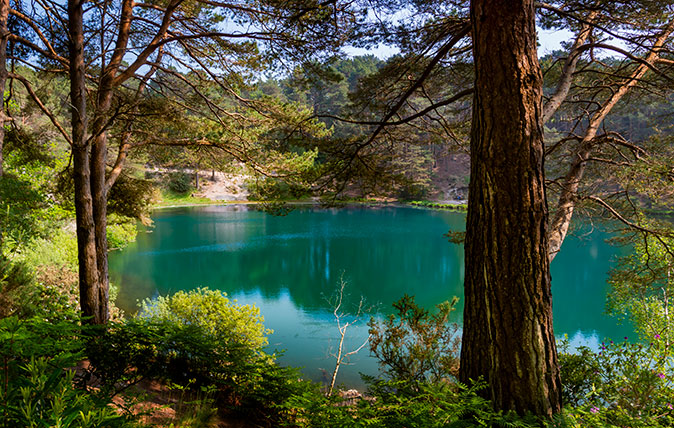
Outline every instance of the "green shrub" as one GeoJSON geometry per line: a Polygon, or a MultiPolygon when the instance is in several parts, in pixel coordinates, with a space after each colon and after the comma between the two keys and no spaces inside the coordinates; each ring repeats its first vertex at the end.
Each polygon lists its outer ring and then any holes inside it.
{"type": "MultiPolygon", "coordinates": [[[[581,346],[574,355],[562,351],[559,356],[564,398],[572,407],[568,415],[574,423],[580,426],[619,426],[642,427],[671,426],[674,421],[674,365],[669,346],[658,336],[652,344],[628,343],[627,338],[621,343],[608,342],[602,344],[598,353],[581,346]]],[[[561,349],[566,351],[566,345],[562,344],[561,349]]]]}
{"type": "MultiPolygon", "coordinates": [[[[133,177],[127,174],[123,173],[118,178],[108,194],[108,214],[137,219],[145,219],[149,214],[149,210],[156,197],[157,190],[151,181],[133,177]]],[[[189,191],[190,187],[190,183],[188,178],[187,188],[178,193],[183,193],[189,191]]]]}
{"type": "Polygon", "coordinates": [[[19,261],[12,261],[0,252],[0,319],[21,311],[23,305],[22,304],[26,299],[26,294],[30,293],[30,288],[33,283],[33,275],[26,263],[19,261]]]}
{"type": "Polygon", "coordinates": [[[68,322],[51,323],[38,319],[20,320],[16,317],[9,317],[0,320],[0,358],[3,362],[0,372],[0,416],[4,426],[31,427],[120,427],[131,426],[130,421],[116,413],[109,405],[110,401],[75,386],[75,371],[71,369],[83,358],[83,343],[80,339],[81,329],[76,323],[68,322]]]}
{"type": "Polygon", "coordinates": [[[121,217],[114,214],[108,217],[108,222],[106,230],[107,234],[108,249],[121,249],[135,241],[138,232],[135,219],[125,217],[121,217]]]}
{"type": "Polygon", "coordinates": [[[458,324],[448,321],[457,301],[456,297],[452,302],[444,302],[437,305],[435,314],[418,306],[412,297],[406,295],[392,305],[397,311],[382,322],[372,318],[370,322],[370,352],[379,360],[379,364],[385,375],[391,380],[408,382],[409,386],[414,387],[414,384],[427,381],[436,382],[454,378],[458,370],[458,354],[460,339],[458,324]]]}
{"type": "Polygon", "coordinates": [[[121,323],[110,323],[105,332],[89,341],[87,351],[91,364],[91,376],[102,381],[102,391],[110,395],[143,379],[155,379],[174,386],[185,387],[197,392],[202,388],[213,388],[214,405],[222,411],[245,417],[247,421],[256,421],[261,426],[275,426],[290,411],[287,402],[290,397],[307,388],[306,383],[300,381],[297,370],[277,366],[274,357],[263,353],[262,348],[266,343],[265,331],[256,308],[234,305],[220,292],[201,289],[187,293],[181,292],[169,297],[143,302],[143,309],[138,317],[121,323]]]}
{"type": "Polygon", "coordinates": [[[263,326],[264,319],[257,307],[248,305],[237,305],[235,301],[230,301],[223,292],[204,288],[188,291],[180,291],[171,296],[142,301],[140,316],[153,322],[169,321],[186,325],[199,326],[212,340],[227,344],[244,346],[259,352],[268,343],[266,336],[272,332],[263,326]]]}
{"type": "Polygon", "coordinates": [[[249,192],[249,200],[272,201],[284,201],[301,199],[310,195],[309,189],[304,185],[294,183],[290,183],[274,177],[255,177],[246,181],[246,185],[249,192]]]}
{"type": "Polygon", "coordinates": [[[192,179],[190,175],[184,172],[175,172],[170,174],[169,175],[167,185],[170,190],[180,194],[189,192],[194,188],[192,184],[192,179]]]}
{"type": "Polygon", "coordinates": [[[5,242],[8,238],[17,243],[27,242],[31,237],[39,235],[43,232],[38,215],[41,209],[45,207],[44,197],[38,190],[34,189],[30,182],[16,177],[9,173],[5,173],[0,179],[0,226],[1,240],[5,242]]]}
{"type": "Polygon", "coordinates": [[[375,380],[370,386],[368,399],[360,399],[356,405],[346,406],[339,397],[327,398],[318,394],[314,395],[307,394],[294,396],[290,402],[296,406],[297,412],[286,422],[286,426],[315,427],[327,428],[334,427],[379,427],[383,428],[414,427],[434,428],[447,427],[540,427],[542,422],[533,417],[521,417],[516,414],[494,411],[490,402],[478,394],[486,385],[481,382],[471,386],[457,384],[421,382],[417,391],[412,394],[400,393],[407,388],[407,381],[389,380],[375,380]]]}
{"type": "Polygon", "coordinates": [[[49,238],[44,238],[33,240],[30,246],[22,249],[20,258],[26,262],[29,266],[36,267],[45,266],[66,267],[74,271],[77,270],[78,263],[77,254],[77,242],[75,234],[61,228],[53,229],[49,238]]]}
{"type": "MultiPolygon", "coordinates": [[[[674,309],[674,300],[672,296],[674,292],[674,257],[671,251],[674,241],[671,237],[674,230],[669,229],[670,237],[649,235],[642,241],[635,243],[633,253],[619,260],[618,267],[610,272],[609,283],[611,287],[607,297],[607,311],[622,321],[626,320],[631,321],[642,340],[651,341],[656,335],[661,337],[669,343],[674,343],[674,329],[671,325],[670,315],[674,309]]],[[[646,222],[648,228],[656,226],[646,222]]]]}

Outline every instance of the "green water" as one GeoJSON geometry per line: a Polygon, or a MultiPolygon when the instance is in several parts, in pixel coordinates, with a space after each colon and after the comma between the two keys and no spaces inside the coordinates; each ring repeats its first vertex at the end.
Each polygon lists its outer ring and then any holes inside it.
{"type": "MultiPolygon", "coordinates": [[[[449,243],[443,234],[450,230],[464,230],[464,214],[412,208],[381,208],[357,207],[334,209],[300,208],[283,217],[277,217],[241,205],[168,209],[156,211],[154,228],[138,236],[137,242],[124,250],[110,254],[110,274],[112,282],[120,286],[118,305],[128,312],[136,311],[138,300],[202,286],[223,290],[241,303],[258,305],[265,318],[265,325],[275,331],[270,337],[270,349],[285,350],[282,363],[303,367],[306,376],[316,380],[324,378],[335,366],[330,354],[337,348],[339,334],[328,298],[333,294],[342,277],[347,283],[345,309],[353,308],[363,296],[371,314],[389,313],[392,303],[405,293],[416,296],[417,302],[428,308],[454,296],[462,297],[464,254],[461,246],[449,243]]],[[[598,230],[581,238],[569,237],[552,265],[555,331],[557,335],[568,334],[573,343],[595,344],[606,337],[621,337],[628,334],[629,328],[616,325],[615,320],[603,314],[606,291],[606,274],[618,250],[604,242],[607,236],[598,230]]],[[[338,381],[348,386],[361,386],[359,372],[376,374],[376,362],[363,350],[351,359],[352,365],[341,367],[338,381]]],[[[348,329],[346,348],[357,348],[367,335],[366,318],[348,329]]],[[[456,313],[459,323],[462,307],[460,302],[456,313]]]]}

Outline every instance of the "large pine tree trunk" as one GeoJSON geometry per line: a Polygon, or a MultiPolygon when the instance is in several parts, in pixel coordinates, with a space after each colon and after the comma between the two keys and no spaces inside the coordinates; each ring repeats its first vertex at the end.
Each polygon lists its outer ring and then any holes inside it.
{"type": "Polygon", "coordinates": [[[465,251],[466,255],[465,302],[460,378],[464,383],[481,377],[489,383],[489,397],[497,408],[550,416],[560,410],[561,394],[555,342],[552,326],[552,308],[546,227],[547,219],[543,164],[543,134],[541,118],[542,77],[537,57],[537,42],[533,1],[475,0],[470,3],[476,80],[471,140],[471,175],[465,251]]]}
{"type": "Polygon", "coordinates": [[[87,120],[85,76],[83,24],[83,0],[68,0],[68,19],[70,46],[70,84],[73,165],[74,173],[76,220],[78,248],[80,303],[83,316],[88,317],[90,322],[100,324],[107,320],[107,316],[102,316],[100,308],[99,283],[94,212],[91,184],[91,148],[87,136],[88,125],[87,120]]]}

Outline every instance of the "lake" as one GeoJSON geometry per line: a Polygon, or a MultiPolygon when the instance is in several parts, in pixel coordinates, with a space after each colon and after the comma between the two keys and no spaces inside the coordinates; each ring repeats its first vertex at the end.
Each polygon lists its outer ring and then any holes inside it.
{"type": "MultiPolygon", "coordinates": [[[[377,207],[357,206],[330,209],[302,206],[285,216],[272,216],[246,204],[164,209],[153,212],[154,227],[140,232],[136,242],[125,249],[110,253],[110,278],[119,288],[118,305],[128,313],[136,312],[138,300],[203,286],[223,291],[241,304],[254,304],[260,308],[267,328],[275,330],[269,338],[270,350],[286,350],[280,360],[284,364],[302,367],[305,376],[315,380],[328,379],[335,365],[331,354],[337,348],[339,334],[329,299],[343,280],[347,283],[344,308],[353,309],[363,298],[370,313],[347,330],[346,351],[357,348],[367,336],[367,321],[370,315],[380,316],[391,312],[391,304],[405,294],[414,295],[420,305],[429,308],[442,301],[462,296],[464,257],[462,246],[450,243],[443,235],[450,230],[465,230],[465,217],[462,213],[407,207],[377,207]]],[[[616,325],[615,319],[604,314],[607,273],[620,249],[606,244],[607,234],[599,230],[584,230],[576,236],[569,236],[551,266],[553,297],[554,327],[557,337],[567,333],[573,344],[596,345],[606,337],[619,338],[630,334],[630,327],[616,325]]],[[[365,349],[350,359],[352,364],[340,368],[338,382],[350,387],[362,387],[359,373],[376,374],[376,362],[365,349]]],[[[455,313],[458,323],[463,309],[461,299],[455,313]]]]}

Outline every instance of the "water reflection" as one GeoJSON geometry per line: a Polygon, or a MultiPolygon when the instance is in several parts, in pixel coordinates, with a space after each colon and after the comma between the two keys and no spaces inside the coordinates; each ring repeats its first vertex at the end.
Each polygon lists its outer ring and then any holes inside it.
{"type": "MultiPolygon", "coordinates": [[[[120,286],[118,302],[123,309],[133,312],[139,299],[204,286],[225,291],[242,303],[253,303],[260,307],[268,327],[275,331],[270,340],[272,347],[286,350],[284,362],[306,367],[305,374],[319,380],[324,370],[329,372],[334,365],[328,349],[337,345],[338,332],[326,297],[333,293],[342,276],[349,283],[345,306],[356,306],[362,296],[377,308],[372,314],[388,313],[392,303],[405,293],[416,296],[417,302],[429,308],[441,301],[462,295],[464,255],[462,246],[449,243],[443,233],[464,229],[464,216],[456,213],[409,208],[299,209],[284,217],[276,217],[243,206],[207,207],[161,210],[154,215],[155,226],[150,233],[140,234],[137,242],[125,250],[110,255],[111,280],[120,286]]],[[[552,266],[555,330],[557,334],[568,333],[574,343],[592,343],[606,337],[623,337],[627,329],[616,326],[614,320],[602,314],[606,289],[605,275],[617,250],[604,243],[605,235],[596,232],[582,239],[568,238],[552,266]]],[[[362,352],[353,359],[357,364],[340,368],[340,381],[358,386],[358,372],[376,373],[375,361],[362,352]]],[[[357,347],[368,334],[364,320],[348,332],[348,346],[357,347]]],[[[460,302],[456,317],[463,311],[460,302]]]]}

